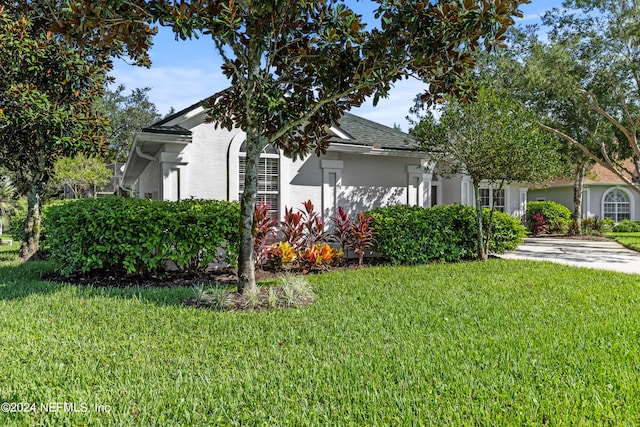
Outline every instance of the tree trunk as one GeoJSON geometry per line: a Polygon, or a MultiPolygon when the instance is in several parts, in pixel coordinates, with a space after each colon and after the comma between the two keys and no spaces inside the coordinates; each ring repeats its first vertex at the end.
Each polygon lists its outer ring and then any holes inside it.
{"type": "Polygon", "coordinates": [[[482,210],[483,210],[481,201],[479,184],[474,178],[473,183],[474,191],[476,208],[477,222],[478,231],[477,232],[477,251],[478,259],[485,262],[488,258],[487,252],[485,251],[483,233],[483,221],[482,210]]]}
{"type": "Polygon", "coordinates": [[[254,237],[253,233],[254,225],[254,217],[258,186],[258,168],[261,150],[266,146],[268,142],[256,136],[247,133],[246,148],[246,159],[244,189],[241,199],[240,224],[240,243],[238,263],[238,292],[245,295],[257,289],[255,277],[254,248],[254,237]]]}
{"type": "Polygon", "coordinates": [[[28,204],[27,219],[24,232],[24,235],[19,254],[21,259],[25,261],[29,260],[37,254],[39,247],[41,225],[42,197],[44,193],[44,188],[43,183],[33,182],[28,193],[28,204]]]}
{"type": "Polygon", "coordinates": [[[573,230],[577,235],[581,236],[583,232],[582,227],[582,220],[581,222],[582,214],[583,188],[587,162],[583,161],[576,165],[574,177],[574,185],[573,200],[574,202],[573,219],[575,225],[573,230]]]}

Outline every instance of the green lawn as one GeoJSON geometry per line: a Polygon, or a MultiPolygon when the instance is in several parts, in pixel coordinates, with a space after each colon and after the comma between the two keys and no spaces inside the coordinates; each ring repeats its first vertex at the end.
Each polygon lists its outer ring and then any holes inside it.
{"type": "Polygon", "coordinates": [[[98,290],[41,282],[40,274],[52,267],[46,263],[19,264],[5,247],[0,247],[0,374],[0,402],[74,403],[78,412],[0,413],[0,425],[206,426],[213,425],[640,425],[640,276],[574,268],[550,263],[496,260],[485,263],[439,264],[415,267],[380,267],[311,276],[318,302],[308,308],[251,313],[220,313],[184,307],[178,302],[192,293],[189,289],[157,290],[98,290]]]}
{"type": "Polygon", "coordinates": [[[640,232],[630,233],[616,233],[612,232],[610,233],[606,233],[606,236],[614,239],[618,242],[626,247],[640,252],[640,232]]]}

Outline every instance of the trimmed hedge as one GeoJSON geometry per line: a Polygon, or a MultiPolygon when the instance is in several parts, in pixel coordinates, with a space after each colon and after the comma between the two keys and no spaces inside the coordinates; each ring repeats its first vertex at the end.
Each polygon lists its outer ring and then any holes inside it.
{"type": "Polygon", "coordinates": [[[527,202],[526,220],[527,230],[534,232],[534,220],[532,216],[535,214],[539,214],[543,215],[546,230],[550,233],[556,233],[565,234],[568,230],[569,224],[571,223],[572,215],[571,211],[565,206],[552,201],[540,201],[536,202],[527,202]]]}
{"type": "Polygon", "coordinates": [[[191,200],[168,202],[145,199],[107,197],[95,199],[83,199],[49,208],[46,213],[47,240],[52,260],[58,264],[62,273],[67,275],[73,272],[85,272],[96,269],[108,269],[117,273],[136,274],[151,274],[165,268],[167,259],[173,261],[179,269],[188,270],[202,269],[212,262],[222,261],[236,263],[239,244],[238,230],[239,216],[239,206],[236,202],[191,200]]]}
{"type": "MultiPolygon", "coordinates": [[[[369,213],[373,218],[373,226],[377,233],[376,240],[376,250],[394,264],[419,264],[437,260],[442,260],[452,262],[477,258],[476,243],[476,212],[474,207],[458,205],[436,206],[428,209],[398,205],[373,210],[369,213]]],[[[494,253],[515,249],[525,236],[525,230],[519,220],[501,212],[494,212],[494,220],[489,250],[494,253]]],[[[483,213],[486,228],[489,216],[489,210],[485,209],[483,213]]]]}
{"type": "Polygon", "coordinates": [[[640,232],[640,222],[636,221],[632,221],[627,219],[625,219],[613,227],[612,230],[614,232],[620,232],[624,233],[633,232],[640,232]]]}

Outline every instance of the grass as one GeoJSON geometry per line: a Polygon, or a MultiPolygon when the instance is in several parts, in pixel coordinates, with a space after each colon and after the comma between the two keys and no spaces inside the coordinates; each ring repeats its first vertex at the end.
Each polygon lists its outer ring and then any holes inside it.
{"type": "Polygon", "coordinates": [[[192,295],[192,289],[120,290],[81,288],[39,280],[41,273],[54,267],[44,262],[21,264],[5,257],[0,265],[0,402],[68,402],[87,412],[0,413],[0,425],[108,425],[112,426],[289,425],[635,425],[640,423],[640,294],[638,276],[529,261],[490,260],[486,263],[437,264],[413,267],[378,267],[310,276],[318,301],[307,308],[264,312],[224,313],[185,307],[179,301],[192,295]],[[95,405],[102,405],[110,411],[95,411],[95,405]]]}
{"type": "Polygon", "coordinates": [[[617,242],[630,249],[640,252],[640,232],[626,233],[616,233],[612,232],[610,233],[606,233],[606,236],[615,239],[617,242]]]}

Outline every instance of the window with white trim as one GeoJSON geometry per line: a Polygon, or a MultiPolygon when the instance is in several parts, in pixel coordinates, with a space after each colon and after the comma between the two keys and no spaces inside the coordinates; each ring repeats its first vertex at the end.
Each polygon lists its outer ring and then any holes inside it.
{"type": "MultiPolygon", "coordinates": [[[[258,166],[258,177],[257,200],[263,200],[270,205],[269,210],[276,220],[279,216],[278,208],[279,206],[279,180],[280,176],[279,165],[279,152],[271,145],[269,145],[262,150],[258,166]]],[[[239,152],[239,199],[241,198],[244,188],[246,161],[245,143],[243,143],[239,152]]]]}
{"type": "Polygon", "coordinates": [[[625,192],[619,189],[614,189],[605,195],[603,206],[603,217],[606,219],[611,219],[618,223],[625,219],[630,219],[631,215],[631,209],[629,197],[625,192]]]}
{"type": "Polygon", "coordinates": [[[481,188],[480,191],[481,207],[490,209],[494,206],[497,211],[504,212],[505,204],[505,189],[499,189],[481,188]]]}

